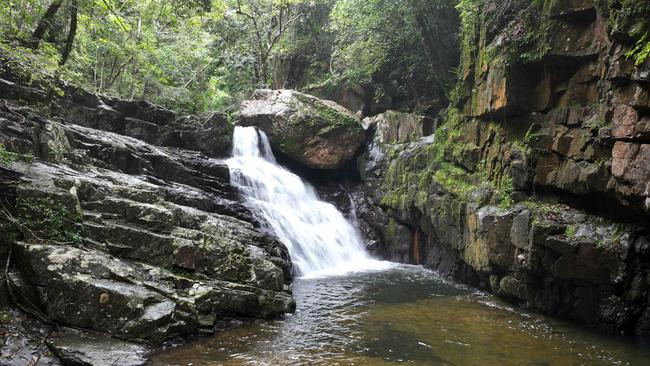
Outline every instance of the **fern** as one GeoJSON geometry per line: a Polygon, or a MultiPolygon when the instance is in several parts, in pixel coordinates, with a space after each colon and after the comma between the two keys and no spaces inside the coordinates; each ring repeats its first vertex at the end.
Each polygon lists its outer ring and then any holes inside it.
{"type": "Polygon", "coordinates": [[[647,60],[650,55],[650,39],[648,39],[648,33],[645,33],[630,51],[626,53],[626,59],[630,59],[634,60],[635,65],[638,66],[642,65],[647,60]]]}

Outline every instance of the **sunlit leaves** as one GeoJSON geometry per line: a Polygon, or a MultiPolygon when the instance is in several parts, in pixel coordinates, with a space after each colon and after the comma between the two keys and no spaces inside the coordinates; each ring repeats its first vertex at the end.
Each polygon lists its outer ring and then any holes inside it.
{"type": "Polygon", "coordinates": [[[368,79],[385,63],[391,49],[398,48],[404,43],[404,39],[412,36],[415,28],[411,25],[407,26],[407,1],[371,0],[338,0],[335,5],[332,12],[330,25],[336,36],[335,64],[341,73],[356,79],[368,79]]]}
{"type": "Polygon", "coordinates": [[[646,62],[646,60],[650,58],[650,38],[648,37],[648,33],[645,33],[637,42],[632,48],[626,55],[627,58],[634,60],[636,66],[640,66],[646,62]]]}

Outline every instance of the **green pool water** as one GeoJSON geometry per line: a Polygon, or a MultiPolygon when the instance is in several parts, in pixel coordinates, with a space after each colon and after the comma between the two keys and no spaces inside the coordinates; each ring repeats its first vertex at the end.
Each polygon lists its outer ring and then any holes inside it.
{"type": "Polygon", "coordinates": [[[415,266],[397,266],[389,270],[317,279],[297,279],[294,283],[294,293],[298,306],[297,311],[281,320],[259,320],[174,348],[161,351],[152,358],[150,365],[463,365],[650,365],[650,341],[639,338],[621,337],[551,319],[515,308],[489,295],[444,281],[434,273],[415,266]]]}

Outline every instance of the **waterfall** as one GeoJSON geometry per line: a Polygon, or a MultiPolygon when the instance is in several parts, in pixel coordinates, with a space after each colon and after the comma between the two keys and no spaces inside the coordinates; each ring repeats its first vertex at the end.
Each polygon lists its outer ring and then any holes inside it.
{"type": "Polygon", "coordinates": [[[233,157],[227,161],[231,172],[231,182],[244,196],[251,207],[262,216],[276,235],[288,248],[295,268],[300,276],[336,275],[354,271],[382,269],[390,265],[386,262],[382,262],[372,259],[366,252],[359,234],[351,223],[331,204],[321,201],[313,188],[299,177],[277,163],[273,155],[266,135],[253,127],[244,127],[237,126],[234,131],[233,144],[233,157]]]}

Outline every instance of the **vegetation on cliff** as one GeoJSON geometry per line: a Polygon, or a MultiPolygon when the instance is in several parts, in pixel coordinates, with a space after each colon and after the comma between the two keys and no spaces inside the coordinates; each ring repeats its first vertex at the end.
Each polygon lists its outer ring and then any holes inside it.
{"type": "Polygon", "coordinates": [[[461,65],[450,107],[440,117],[434,139],[422,139],[388,145],[376,139],[362,161],[362,176],[375,201],[388,212],[388,228],[383,231],[389,257],[426,264],[460,280],[478,285],[527,307],[629,333],[649,334],[647,284],[641,292],[636,284],[647,279],[647,272],[637,266],[647,261],[647,219],[650,208],[649,190],[649,70],[647,48],[650,7],[635,1],[500,1],[462,0],[458,7],[461,19],[461,65]],[[401,251],[405,242],[410,243],[405,256],[401,251]]]}

